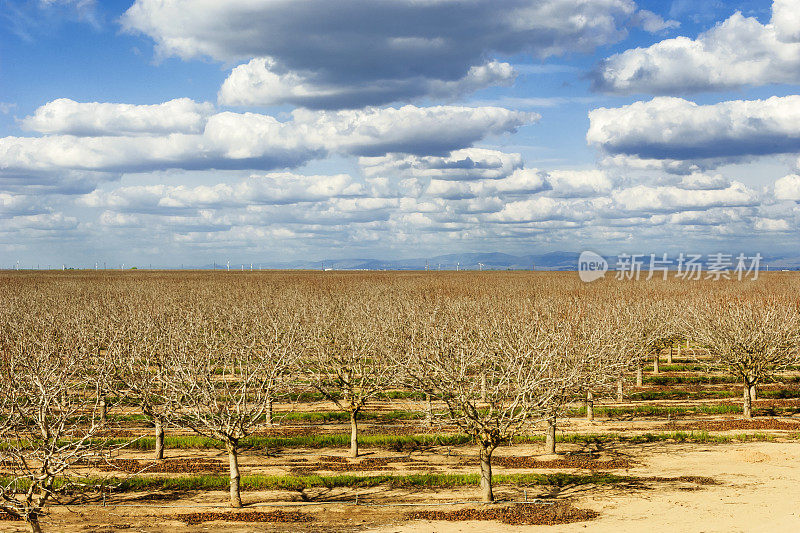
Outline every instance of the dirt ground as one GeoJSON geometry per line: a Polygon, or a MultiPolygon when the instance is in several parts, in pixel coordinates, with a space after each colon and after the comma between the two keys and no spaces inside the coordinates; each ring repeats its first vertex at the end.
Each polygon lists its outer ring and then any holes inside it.
{"type": "MultiPolygon", "coordinates": [[[[617,444],[600,451],[600,457],[623,457],[633,461],[630,468],[614,470],[615,474],[644,477],[676,478],[682,476],[706,476],[718,482],[712,485],[680,481],[656,481],[630,487],[618,485],[547,487],[520,489],[499,485],[495,495],[501,499],[567,499],[577,507],[597,510],[601,515],[595,521],[551,526],[516,526],[484,521],[456,522],[408,520],[405,515],[412,510],[452,510],[466,507],[481,508],[480,504],[450,504],[479,499],[477,486],[443,490],[393,489],[385,488],[247,492],[242,494],[249,511],[298,511],[314,516],[310,523],[256,524],[210,521],[190,526],[174,518],[176,514],[225,511],[226,492],[126,494],[109,501],[71,507],[56,507],[44,521],[45,531],[82,532],[122,532],[283,531],[368,531],[376,533],[522,531],[566,532],[571,531],[611,532],[628,531],[667,532],[800,531],[800,442],[759,442],[751,443],[705,445],[688,443],[617,444]],[[353,503],[357,493],[360,501],[353,503]]],[[[431,471],[475,473],[477,467],[456,465],[474,456],[471,446],[414,452],[414,463],[428,463],[431,471]]],[[[314,465],[322,455],[345,455],[343,450],[291,450],[276,458],[250,457],[246,459],[259,473],[289,473],[285,465],[292,457],[304,457],[314,465]]],[[[387,458],[394,474],[411,473],[402,460],[403,454],[367,449],[365,458],[387,458]]],[[[537,455],[541,449],[533,445],[499,449],[498,455],[537,455]]],[[[28,531],[23,524],[0,521],[0,531],[28,531]]],[[[563,446],[564,453],[578,452],[577,447],[563,446]]],[[[187,456],[176,449],[169,457],[187,456]]],[[[203,456],[214,457],[220,453],[212,450],[203,456]]],[[[512,471],[497,467],[496,475],[512,471]]],[[[534,470],[514,469],[515,474],[534,470]]],[[[368,474],[390,471],[377,469],[368,474]]]]}
{"type": "MultiPolygon", "coordinates": [[[[696,489],[686,486],[662,485],[650,490],[592,489],[576,498],[575,505],[600,511],[600,518],[591,522],[551,526],[508,526],[499,524],[493,529],[511,532],[546,531],[554,533],[587,530],[598,533],[627,531],[658,532],[764,532],[800,531],[800,443],[755,443],[705,446],[697,445],[658,445],[642,450],[641,460],[647,464],[630,470],[632,474],[670,476],[694,475],[714,477],[720,484],[696,489]]],[[[439,532],[487,532],[487,524],[480,522],[423,522],[419,521],[378,527],[368,530],[383,533],[439,532]]]]}

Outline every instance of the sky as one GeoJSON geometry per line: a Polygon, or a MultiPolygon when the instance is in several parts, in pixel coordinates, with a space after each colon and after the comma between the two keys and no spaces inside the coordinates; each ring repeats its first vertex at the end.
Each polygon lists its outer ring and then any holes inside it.
{"type": "Polygon", "coordinates": [[[0,0],[0,268],[47,266],[170,266],[354,258],[400,259],[469,252],[502,252],[514,255],[591,250],[602,254],[755,253],[800,259],[800,94],[800,0],[747,1],[685,0],[251,0],[0,0]]]}

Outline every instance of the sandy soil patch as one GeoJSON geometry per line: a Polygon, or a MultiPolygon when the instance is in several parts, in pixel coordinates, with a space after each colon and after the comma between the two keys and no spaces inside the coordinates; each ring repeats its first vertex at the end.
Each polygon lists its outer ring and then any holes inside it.
{"type": "MultiPolygon", "coordinates": [[[[800,443],[764,442],[756,443],[715,445],[660,443],[638,445],[618,444],[604,451],[605,456],[628,457],[636,460],[616,473],[646,478],[670,478],[667,482],[655,481],[638,485],[539,487],[521,488],[498,486],[495,494],[502,499],[544,498],[568,501],[576,508],[597,511],[600,515],[593,521],[549,526],[511,525],[493,521],[446,521],[410,520],[407,513],[417,511],[447,512],[493,508],[474,504],[449,505],[454,502],[479,499],[478,487],[460,487],[450,490],[388,489],[380,486],[367,489],[310,489],[303,491],[256,491],[243,493],[248,512],[295,511],[314,518],[310,522],[278,523],[248,523],[213,520],[190,525],[175,516],[193,513],[225,513],[226,494],[221,491],[194,493],[125,494],[105,507],[100,503],[56,509],[45,520],[46,531],[83,532],[133,531],[159,533],[214,531],[368,531],[376,533],[461,532],[507,531],[511,532],[546,531],[554,533],[574,531],[612,532],[627,531],[669,532],[800,531],[800,443]],[[706,476],[718,482],[710,485],[676,479],[688,476],[706,476]],[[388,505],[397,502],[417,504],[403,507],[388,505]],[[352,503],[357,493],[360,503],[352,503]]],[[[444,466],[464,459],[472,450],[461,448],[459,457],[429,457],[444,466]]],[[[507,456],[520,456],[537,451],[536,446],[507,448],[507,456]]],[[[2,521],[1,531],[26,531],[24,524],[2,521]]],[[[340,455],[329,450],[317,452],[320,457],[306,456],[309,461],[340,455]]],[[[269,460],[286,462],[303,456],[293,454],[269,460]]],[[[259,458],[252,458],[253,467],[259,458]]]]}

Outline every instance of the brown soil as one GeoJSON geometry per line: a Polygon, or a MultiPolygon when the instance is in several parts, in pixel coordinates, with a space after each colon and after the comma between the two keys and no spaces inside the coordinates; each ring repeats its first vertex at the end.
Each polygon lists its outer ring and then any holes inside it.
{"type": "Polygon", "coordinates": [[[0,521],[19,521],[23,520],[20,517],[13,515],[9,513],[4,510],[0,509],[0,521]]]}
{"type": "MultiPolygon", "coordinates": [[[[622,459],[598,460],[578,456],[566,457],[562,459],[544,460],[538,460],[534,457],[516,456],[495,456],[492,460],[493,465],[505,468],[516,469],[553,469],[574,468],[598,470],[628,468],[632,465],[628,460],[622,459]]],[[[476,461],[464,461],[459,464],[463,466],[474,466],[475,462],[476,461]]]]}
{"type": "Polygon", "coordinates": [[[413,520],[474,521],[472,520],[491,521],[499,521],[506,524],[515,525],[548,525],[561,524],[592,520],[600,514],[595,511],[584,509],[578,509],[564,502],[549,504],[519,504],[511,506],[479,509],[468,508],[451,511],[418,511],[406,514],[406,518],[413,520]]]}
{"type": "Polygon", "coordinates": [[[312,516],[304,513],[293,511],[278,511],[264,512],[249,511],[237,512],[233,511],[227,512],[204,512],[181,514],[171,517],[191,525],[209,521],[246,522],[250,523],[273,522],[287,523],[310,522],[314,519],[312,516]]]}
{"type": "Polygon", "coordinates": [[[395,467],[389,466],[390,463],[405,462],[412,460],[407,457],[373,458],[368,458],[357,461],[348,461],[345,457],[331,456],[321,456],[319,462],[313,465],[306,463],[297,466],[293,466],[291,470],[293,474],[301,474],[322,471],[345,472],[357,472],[375,470],[395,470],[395,467]]]}
{"type": "Polygon", "coordinates": [[[772,419],[756,419],[752,420],[742,419],[732,419],[728,420],[717,420],[699,421],[686,424],[675,425],[675,430],[697,430],[718,431],[741,430],[785,430],[800,431],[800,423],[788,422],[782,420],[772,419]]]}
{"type": "Polygon", "coordinates": [[[691,483],[701,485],[716,485],[720,484],[712,477],[696,476],[686,475],[684,476],[670,477],[652,476],[641,478],[642,481],[655,482],[676,482],[691,483]]]}
{"type": "MultiPolygon", "coordinates": [[[[54,505],[43,519],[45,531],[75,533],[126,530],[154,533],[195,533],[224,530],[236,533],[292,531],[297,532],[328,531],[340,533],[368,530],[373,533],[482,533],[488,531],[530,533],[546,526],[547,533],[568,533],[585,528],[595,533],[615,533],[634,530],[661,533],[680,531],[799,531],[800,523],[795,504],[800,495],[800,442],[762,442],[731,444],[660,443],[621,443],[609,443],[605,459],[625,458],[631,462],[627,474],[635,478],[634,482],[608,485],[520,486],[497,484],[494,494],[501,500],[523,501],[537,499],[569,503],[575,507],[599,513],[590,523],[534,522],[555,524],[540,527],[523,521],[502,524],[485,520],[503,520],[502,514],[488,515],[480,512],[510,508],[514,505],[481,506],[455,503],[480,500],[480,489],[476,486],[429,489],[379,486],[367,488],[312,488],[304,490],[244,491],[246,511],[235,511],[227,507],[227,491],[198,491],[146,492],[112,495],[108,501],[63,507],[54,505]],[[226,513],[277,512],[303,512],[314,519],[309,522],[241,522],[226,513]],[[177,513],[218,520],[215,524],[183,521],[177,513]],[[421,505],[415,508],[395,507],[394,503],[421,505]],[[414,520],[408,520],[407,511],[418,511],[414,520]],[[445,519],[460,517],[463,521],[453,522],[445,519]],[[453,514],[421,514],[433,512],[453,514]]],[[[380,457],[367,456],[360,460],[351,460],[332,450],[298,449],[266,464],[262,456],[242,454],[244,474],[255,471],[265,475],[284,475],[288,465],[355,464],[367,459],[401,460],[406,456],[383,451],[380,457]]],[[[469,455],[478,455],[476,446],[459,447],[460,456],[453,457],[449,447],[438,447],[410,455],[414,461],[402,463],[404,471],[416,466],[436,471],[454,471],[453,464],[469,455]]],[[[542,453],[540,444],[515,445],[513,450],[518,457],[534,457],[542,453]]],[[[181,459],[214,458],[218,451],[180,449],[181,459]]],[[[582,444],[563,444],[560,448],[565,460],[588,452],[582,444]]],[[[30,529],[22,522],[3,521],[0,530],[22,533],[30,529]]],[[[146,452],[135,451],[125,457],[149,463],[146,452]]],[[[510,520],[522,520],[508,511],[503,511],[510,520]]],[[[475,464],[469,472],[478,472],[475,464]]]]}
{"type": "Polygon", "coordinates": [[[117,459],[105,464],[101,464],[97,466],[98,470],[105,471],[119,471],[129,473],[217,473],[223,471],[223,467],[222,462],[218,460],[200,457],[202,458],[178,459],[167,459],[159,461],[142,461],[131,459],[117,459]]]}

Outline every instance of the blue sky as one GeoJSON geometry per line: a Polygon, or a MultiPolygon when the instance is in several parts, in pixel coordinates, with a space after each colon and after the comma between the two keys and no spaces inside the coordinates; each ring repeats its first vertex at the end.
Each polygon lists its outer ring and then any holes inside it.
{"type": "Polygon", "coordinates": [[[210,0],[113,1],[71,0],[0,0],[0,266],[125,264],[156,265],[257,262],[346,257],[406,258],[445,253],[498,251],[516,254],[593,249],[605,254],[742,251],[794,257],[800,220],[800,97],[800,0],[761,1],[501,0],[368,1],[280,0],[215,2],[210,0]]]}

